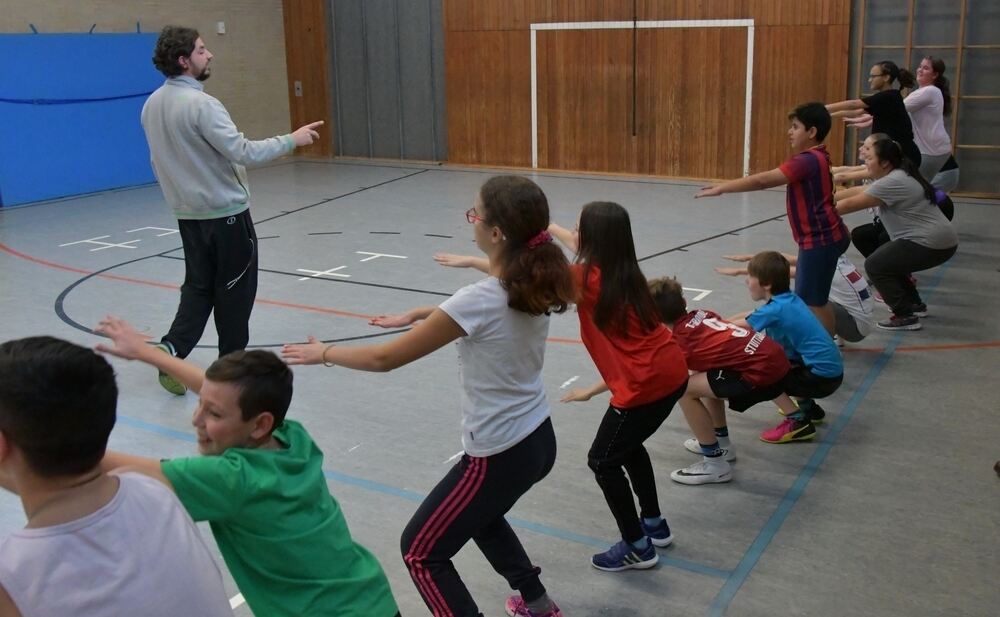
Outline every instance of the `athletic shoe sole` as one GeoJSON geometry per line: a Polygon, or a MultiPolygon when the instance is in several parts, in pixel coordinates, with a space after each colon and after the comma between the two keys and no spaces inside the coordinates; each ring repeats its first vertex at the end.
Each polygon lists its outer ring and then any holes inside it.
{"type": "Polygon", "coordinates": [[[674,541],[674,537],[672,534],[664,538],[655,538],[651,536],[647,536],[653,545],[659,548],[663,548],[668,546],[674,541]]]}
{"type": "Polygon", "coordinates": [[[732,470],[721,474],[695,474],[689,475],[682,472],[685,470],[678,470],[671,473],[671,479],[678,483],[689,485],[697,485],[715,483],[724,483],[732,480],[732,470]]]}
{"type": "Polygon", "coordinates": [[[922,329],[922,324],[918,322],[917,323],[900,326],[883,325],[881,322],[875,324],[880,329],[890,331],[914,331],[922,329]]]}
{"type": "Polygon", "coordinates": [[[655,567],[659,560],[659,556],[657,554],[653,559],[625,564],[615,567],[601,566],[592,561],[591,564],[595,569],[608,572],[619,572],[631,569],[649,569],[655,567]]]}
{"type": "Polygon", "coordinates": [[[814,430],[813,432],[801,436],[796,432],[787,433],[777,440],[769,440],[761,436],[760,440],[765,442],[774,444],[789,443],[795,441],[805,441],[812,440],[816,434],[814,430]]]}

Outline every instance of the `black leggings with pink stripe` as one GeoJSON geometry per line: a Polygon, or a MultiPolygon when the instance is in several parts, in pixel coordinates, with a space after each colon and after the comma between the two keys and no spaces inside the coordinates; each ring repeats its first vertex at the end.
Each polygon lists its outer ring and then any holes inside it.
{"type": "Polygon", "coordinates": [[[466,454],[460,460],[428,495],[409,522],[401,537],[401,549],[404,561],[419,592],[435,617],[463,617],[480,615],[479,609],[462,581],[451,560],[470,539],[474,541],[494,569],[527,601],[535,600],[546,592],[539,579],[540,569],[532,564],[518,538],[504,516],[524,493],[549,473],[555,461],[556,443],[551,420],[547,419],[534,432],[510,449],[488,457],[472,457],[466,454]]]}

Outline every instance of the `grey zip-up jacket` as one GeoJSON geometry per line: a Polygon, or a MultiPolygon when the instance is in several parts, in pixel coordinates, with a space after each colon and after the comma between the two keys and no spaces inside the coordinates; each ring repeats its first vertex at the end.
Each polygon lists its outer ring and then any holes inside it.
{"type": "Polygon", "coordinates": [[[255,141],[247,140],[234,124],[222,103],[204,92],[202,83],[188,76],[169,77],[147,100],[142,109],[141,120],[149,145],[153,170],[169,205],[178,219],[210,219],[227,217],[240,213],[249,208],[249,192],[244,165],[269,161],[292,152],[296,146],[290,134],[255,141]]]}

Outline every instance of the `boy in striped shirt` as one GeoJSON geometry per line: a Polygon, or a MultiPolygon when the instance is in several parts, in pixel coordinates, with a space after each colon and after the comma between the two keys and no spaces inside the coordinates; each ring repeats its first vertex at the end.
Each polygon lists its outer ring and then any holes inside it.
{"type": "Polygon", "coordinates": [[[850,234],[834,207],[834,191],[829,154],[822,143],[831,128],[831,117],[822,103],[813,102],[798,106],[788,116],[791,123],[788,133],[790,146],[794,154],[776,169],[706,187],[696,194],[695,198],[758,190],[787,185],[786,198],[786,209],[793,236],[799,247],[794,291],[806,304],[829,333],[833,334],[835,323],[834,310],[828,299],[838,259],[850,245],[850,234]]]}

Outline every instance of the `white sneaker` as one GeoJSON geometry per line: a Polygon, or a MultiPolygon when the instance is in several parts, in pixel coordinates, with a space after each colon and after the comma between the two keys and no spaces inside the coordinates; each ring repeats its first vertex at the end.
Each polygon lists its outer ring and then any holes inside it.
{"type": "Polygon", "coordinates": [[[726,460],[710,460],[706,459],[683,469],[677,470],[671,473],[671,479],[676,482],[691,485],[696,485],[710,483],[722,483],[732,481],[732,467],[726,460]]]}
{"type": "MultiPolygon", "coordinates": [[[[684,441],[684,447],[691,452],[700,455],[704,455],[701,448],[700,444],[696,438],[690,438],[684,441]]],[[[733,447],[731,444],[728,448],[724,448],[725,452],[724,457],[727,462],[734,462],[737,458],[733,447]]]]}

